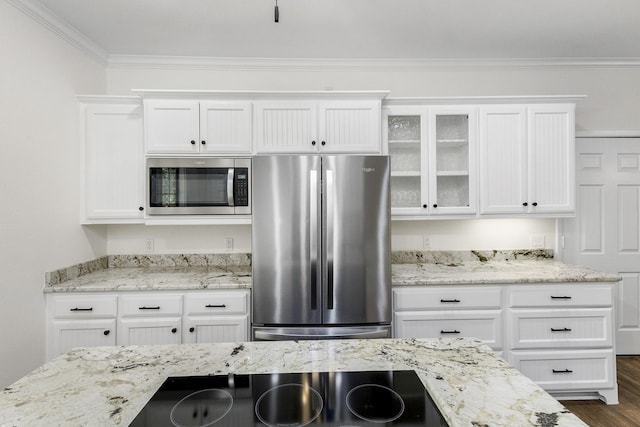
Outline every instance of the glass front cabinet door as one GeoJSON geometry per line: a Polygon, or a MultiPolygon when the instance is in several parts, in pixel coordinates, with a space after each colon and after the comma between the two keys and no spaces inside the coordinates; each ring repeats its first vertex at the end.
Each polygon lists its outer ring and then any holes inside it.
{"type": "Polygon", "coordinates": [[[476,114],[474,108],[452,107],[401,106],[390,106],[385,108],[383,118],[386,128],[385,135],[389,154],[391,158],[391,197],[392,215],[399,216],[475,214],[476,210],[475,149],[475,138],[476,114]]]}

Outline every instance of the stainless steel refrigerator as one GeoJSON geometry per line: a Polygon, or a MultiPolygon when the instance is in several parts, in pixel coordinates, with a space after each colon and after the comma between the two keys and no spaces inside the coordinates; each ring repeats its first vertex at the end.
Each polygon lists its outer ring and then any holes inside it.
{"type": "Polygon", "coordinates": [[[252,300],[252,334],[254,340],[356,338],[391,337],[391,302],[389,156],[307,156],[277,155],[255,157],[253,163],[253,216],[252,227],[253,277],[252,300]]]}

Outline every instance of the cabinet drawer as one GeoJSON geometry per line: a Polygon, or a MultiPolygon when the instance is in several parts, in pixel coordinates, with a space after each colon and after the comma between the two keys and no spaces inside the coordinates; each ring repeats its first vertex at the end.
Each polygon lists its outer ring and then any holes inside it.
{"type": "Polygon", "coordinates": [[[213,291],[205,293],[194,293],[186,294],[184,304],[186,315],[200,315],[223,314],[248,314],[249,295],[249,291],[239,291],[235,292],[223,291],[213,291]]]}
{"type": "Polygon", "coordinates": [[[614,359],[613,350],[588,350],[584,351],[543,352],[517,351],[512,353],[513,366],[523,374],[531,379],[547,391],[574,390],[589,390],[613,387],[615,382],[614,359]]]}
{"type": "Polygon", "coordinates": [[[535,348],[564,348],[587,347],[609,347],[613,346],[612,333],[612,309],[592,309],[550,310],[513,310],[511,313],[512,349],[535,348]]]}
{"type": "Polygon", "coordinates": [[[502,304],[502,289],[499,287],[464,287],[453,286],[449,287],[441,287],[433,288],[429,287],[411,288],[397,288],[393,290],[393,298],[394,310],[434,310],[477,309],[499,309],[502,304]]]}
{"type": "Polygon", "coordinates": [[[52,312],[54,318],[76,318],[99,317],[115,317],[117,313],[117,297],[114,295],[95,295],[87,294],[85,295],[68,295],[54,296],[52,299],[52,312]]]}
{"type": "Polygon", "coordinates": [[[502,349],[502,315],[500,310],[480,310],[474,311],[470,310],[463,312],[443,312],[439,311],[417,312],[399,312],[394,315],[395,338],[443,338],[466,337],[476,338],[482,341],[494,349],[502,349]]]}
{"type": "Polygon", "coordinates": [[[571,307],[575,306],[588,307],[595,307],[612,306],[613,302],[613,292],[611,286],[604,285],[581,285],[550,285],[528,286],[515,286],[510,289],[510,307],[571,307]]]}
{"type": "Polygon", "coordinates": [[[182,311],[182,295],[172,294],[136,294],[132,295],[124,295],[119,298],[119,305],[118,305],[120,316],[143,316],[166,315],[181,315],[182,311]]]}

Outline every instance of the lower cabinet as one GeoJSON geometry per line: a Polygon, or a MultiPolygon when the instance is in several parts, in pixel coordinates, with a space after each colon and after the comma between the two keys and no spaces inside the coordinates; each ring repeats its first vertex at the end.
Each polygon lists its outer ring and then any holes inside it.
{"type": "Polygon", "coordinates": [[[89,347],[105,345],[139,345],[226,342],[248,341],[250,322],[250,290],[219,290],[191,292],[167,292],[159,291],[132,293],[93,293],[85,292],[62,294],[46,294],[47,324],[47,360],[76,347],[89,347]]]}
{"type": "Polygon", "coordinates": [[[393,289],[394,319],[394,336],[404,338],[431,338],[460,336],[477,338],[499,353],[517,369],[553,395],[561,399],[583,398],[599,398],[609,404],[618,403],[615,356],[613,308],[613,283],[560,283],[556,284],[514,285],[435,286],[397,287],[393,289]]]}

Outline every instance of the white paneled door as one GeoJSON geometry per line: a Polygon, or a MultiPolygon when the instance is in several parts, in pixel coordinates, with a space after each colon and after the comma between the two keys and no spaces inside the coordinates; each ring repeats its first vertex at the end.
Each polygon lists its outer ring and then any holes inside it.
{"type": "Polygon", "coordinates": [[[640,354],[640,138],[578,138],[576,150],[577,217],[565,220],[563,225],[565,236],[564,258],[567,262],[581,265],[603,271],[619,274],[623,279],[617,290],[615,309],[616,323],[616,354],[640,354]]]}

